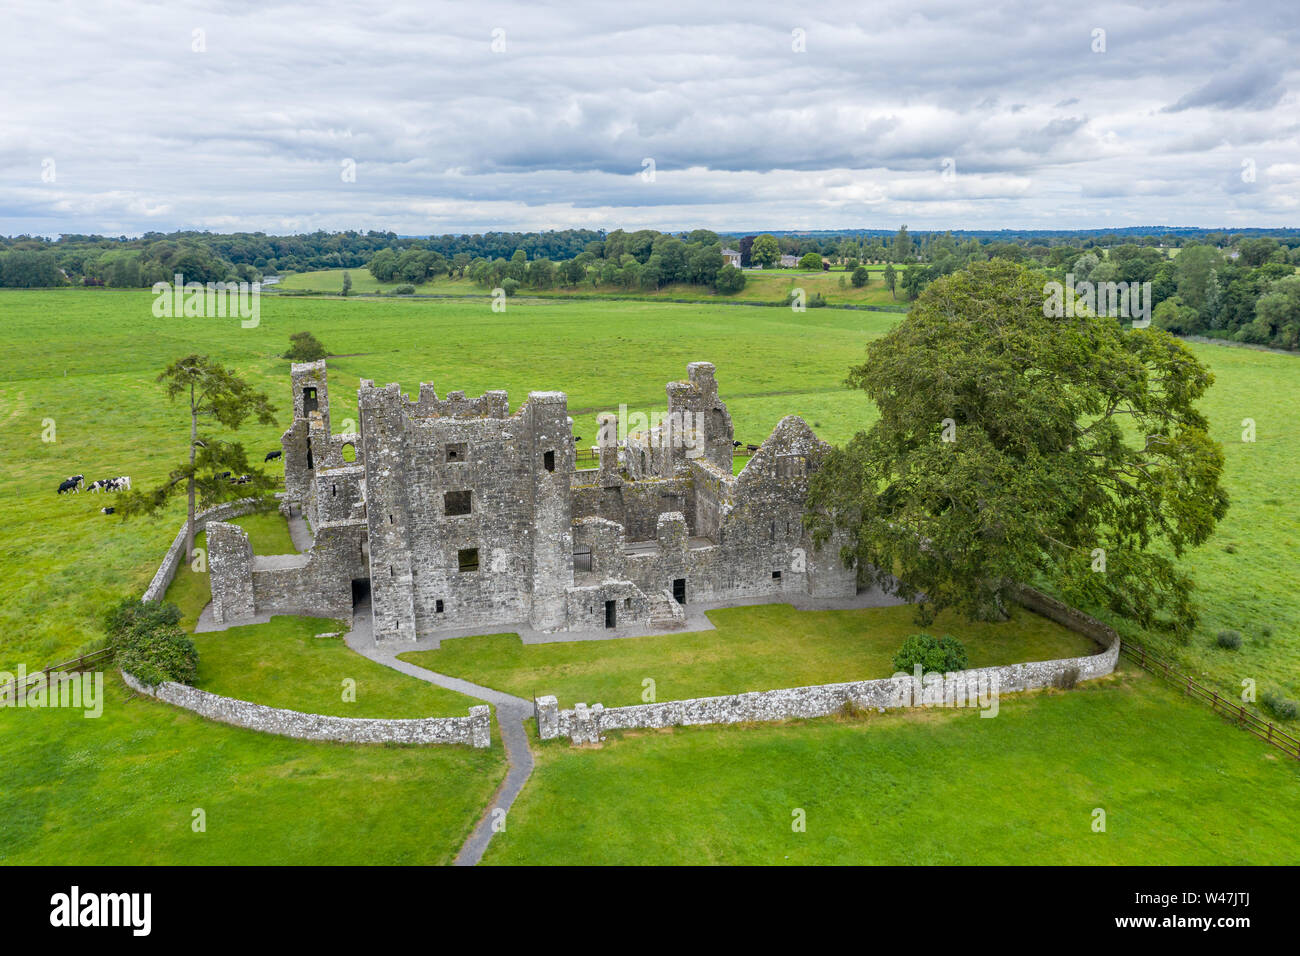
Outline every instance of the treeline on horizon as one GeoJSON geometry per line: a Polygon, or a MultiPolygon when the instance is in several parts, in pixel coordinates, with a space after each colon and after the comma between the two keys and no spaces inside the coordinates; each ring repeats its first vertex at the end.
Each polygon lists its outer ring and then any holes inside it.
{"type": "Polygon", "coordinates": [[[782,254],[804,259],[805,268],[819,258],[852,272],[862,263],[898,266],[885,277],[892,291],[895,281],[906,299],[914,299],[928,283],[981,259],[1006,258],[1037,268],[1060,282],[1072,274],[1076,281],[1151,283],[1154,324],[1180,334],[1196,334],[1289,349],[1300,347],[1300,229],[1246,229],[1234,231],[1189,228],[1140,230],[909,232],[905,226],[893,233],[873,229],[736,236],[703,230],[669,234],[653,230],[507,232],[420,238],[375,231],[273,236],[257,233],[218,234],[205,232],[148,233],[137,238],[78,235],[0,238],[0,288],[41,288],[72,285],[143,289],[181,274],[186,281],[249,281],[286,272],[368,268],[377,279],[418,285],[441,276],[467,278],[484,287],[548,289],[559,286],[650,291],[678,283],[734,292],[744,287],[745,273],[724,264],[722,249],[737,251],[743,268],[775,265],[782,254]]]}

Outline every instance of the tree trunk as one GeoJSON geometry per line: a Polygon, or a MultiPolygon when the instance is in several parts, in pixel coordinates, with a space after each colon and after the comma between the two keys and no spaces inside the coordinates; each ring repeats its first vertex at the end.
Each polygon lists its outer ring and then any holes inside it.
{"type": "Polygon", "coordinates": [[[189,451],[190,471],[187,481],[187,511],[185,561],[192,562],[194,558],[195,520],[195,498],[196,494],[193,468],[196,456],[197,434],[197,414],[194,405],[194,386],[192,382],[191,387],[191,438],[189,451]]]}

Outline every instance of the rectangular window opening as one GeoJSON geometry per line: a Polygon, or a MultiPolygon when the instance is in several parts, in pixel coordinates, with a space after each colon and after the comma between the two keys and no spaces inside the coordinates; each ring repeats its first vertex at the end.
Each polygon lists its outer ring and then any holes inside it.
{"type": "Polygon", "coordinates": [[[436,613],[444,613],[444,601],[441,599],[437,599],[435,603],[435,609],[436,613]]]}
{"type": "Polygon", "coordinates": [[[446,462],[461,462],[467,460],[467,447],[466,443],[449,443],[446,447],[446,462]]]}
{"type": "Polygon", "coordinates": [[[466,515],[471,513],[472,507],[472,490],[460,490],[445,492],[444,497],[444,513],[448,516],[466,515]]]}
{"type": "Polygon", "coordinates": [[[548,451],[544,453],[544,466],[547,471],[552,472],[555,470],[555,451],[548,451]]]}
{"type": "Polygon", "coordinates": [[[479,570],[479,553],[478,548],[458,549],[458,570],[461,572],[475,572],[479,570]]]}

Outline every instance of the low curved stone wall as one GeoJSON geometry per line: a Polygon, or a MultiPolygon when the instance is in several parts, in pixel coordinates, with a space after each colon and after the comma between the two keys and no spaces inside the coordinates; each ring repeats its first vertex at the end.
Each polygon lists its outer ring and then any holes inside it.
{"type": "Polygon", "coordinates": [[[846,710],[847,706],[885,710],[905,707],[952,706],[979,708],[990,717],[996,714],[997,694],[1056,686],[1073,686],[1074,682],[1101,677],[1114,671],[1120,648],[1119,634],[1104,624],[1034,589],[1021,587],[1017,599],[1028,608],[1094,640],[1105,648],[1101,653],[1071,658],[972,669],[940,675],[897,677],[610,708],[579,703],[571,710],[559,710],[555,696],[535,698],[535,713],[540,739],[568,736],[573,744],[594,743],[608,730],[818,718],[846,710]]]}
{"type": "MultiPolygon", "coordinates": [[[[180,528],[142,599],[146,601],[162,600],[177,571],[185,559],[184,551],[186,534],[186,524],[183,520],[180,528]]],[[[195,535],[205,530],[208,521],[224,521],[243,516],[256,510],[259,504],[258,499],[246,498],[220,504],[195,513],[195,535]]]]}
{"type": "Polygon", "coordinates": [[[221,696],[179,683],[167,682],[154,686],[146,685],[127,672],[121,671],[123,679],[134,691],[166,702],[219,722],[253,730],[301,739],[359,743],[463,744],[479,748],[490,747],[490,707],[486,704],[469,707],[469,717],[400,719],[352,718],[302,713],[221,696]]]}

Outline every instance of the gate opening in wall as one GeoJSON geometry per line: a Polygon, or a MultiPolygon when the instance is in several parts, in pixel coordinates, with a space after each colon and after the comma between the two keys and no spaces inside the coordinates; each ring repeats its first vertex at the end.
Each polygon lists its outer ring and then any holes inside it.
{"type": "Polygon", "coordinates": [[[617,601],[607,600],[605,603],[605,628],[615,628],[617,625],[617,601]]]}
{"type": "Polygon", "coordinates": [[[677,603],[684,605],[686,602],[686,578],[673,579],[673,585],[672,589],[673,597],[677,603]]]}

